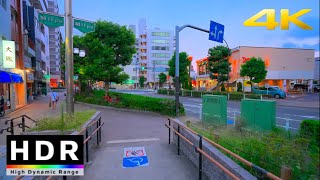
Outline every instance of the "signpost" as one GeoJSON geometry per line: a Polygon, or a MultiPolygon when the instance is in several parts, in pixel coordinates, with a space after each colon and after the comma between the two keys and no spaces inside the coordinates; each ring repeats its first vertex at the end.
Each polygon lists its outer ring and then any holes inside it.
{"type": "Polygon", "coordinates": [[[211,21],[210,24],[209,40],[210,40],[218,42],[223,43],[224,29],[224,25],[217,23],[213,21],[211,21]]]}
{"type": "Polygon", "coordinates": [[[176,50],[175,69],[175,92],[176,110],[176,114],[178,117],[179,113],[179,105],[180,107],[179,98],[180,87],[179,74],[179,32],[183,30],[183,29],[187,27],[198,30],[204,32],[209,33],[209,40],[210,40],[222,43],[224,41],[227,45],[228,49],[229,48],[227,43],[224,39],[224,26],[221,24],[211,21],[210,24],[210,31],[205,29],[200,28],[192,25],[185,25],[180,27],[176,25],[175,32],[176,41],[175,39],[176,46],[176,50]]]}
{"type": "Polygon", "coordinates": [[[87,33],[95,31],[95,24],[94,22],[86,21],[87,20],[74,19],[74,28],[75,28],[82,32],[83,33],[87,33]]]}
{"type": "MultiPolygon", "coordinates": [[[[72,0],[65,0],[65,15],[52,14],[45,12],[38,12],[38,16],[39,22],[51,28],[56,28],[60,26],[64,26],[64,20],[66,20],[65,30],[66,38],[65,37],[66,44],[65,48],[66,56],[65,54],[66,60],[66,85],[67,93],[66,101],[67,113],[72,114],[74,113],[74,99],[73,94],[74,94],[73,90],[74,82],[73,76],[74,72],[73,63],[73,50],[74,52],[73,45],[73,27],[84,33],[87,33],[95,31],[95,23],[90,21],[78,19],[72,17],[72,0]]],[[[85,52],[78,49],[74,49],[79,53],[80,57],[85,57],[85,52]]]]}
{"type": "Polygon", "coordinates": [[[64,17],[58,15],[54,15],[43,12],[39,12],[38,15],[39,22],[51,28],[56,28],[62,26],[64,26],[64,17]]]}

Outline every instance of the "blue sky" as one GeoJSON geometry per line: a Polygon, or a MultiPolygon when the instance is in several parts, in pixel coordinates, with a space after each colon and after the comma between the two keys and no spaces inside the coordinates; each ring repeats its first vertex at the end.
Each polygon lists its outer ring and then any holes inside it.
{"type": "MultiPolygon", "coordinates": [[[[215,0],[80,0],[73,0],[73,16],[94,21],[101,19],[114,22],[123,25],[133,24],[137,25],[140,18],[146,18],[148,28],[153,28],[158,27],[164,29],[174,30],[176,25],[181,26],[185,24],[191,24],[205,29],[209,29],[210,20],[218,22],[225,26],[224,38],[228,43],[230,48],[241,46],[285,47],[294,48],[308,48],[315,49],[317,57],[319,54],[319,0],[225,0],[221,1],[215,0]],[[300,17],[299,19],[312,26],[314,30],[303,30],[290,22],[290,30],[282,30],[278,27],[274,30],[268,30],[264,27],[247,27],[243,26],[243,22],[247,19],[263,9],[275,9],[277,22],[279,22],[280,16],[280,9],[289,9],[290,14],[300,11],[302,9],[312,9],[312,11],[300,17]]],[[[208,49],[219,44],[208,40],[208,34],[198,31],[190,29],[185,29],[180,34],[180,51],[185,51],[196,59],[206,57],[208,49]]],[[[63,4],[64,0],[58,0],[60,7],[60,11],[63,15],[64,9],[63,4]]],[[[80,34],[76,29],[75,33],[80,34]]]]}

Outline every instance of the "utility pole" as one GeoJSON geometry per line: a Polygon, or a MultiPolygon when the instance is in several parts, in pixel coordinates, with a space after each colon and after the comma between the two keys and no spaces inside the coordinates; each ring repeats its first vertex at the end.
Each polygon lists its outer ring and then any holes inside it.
{"type": "Polygon", "coordinates": [[[155,60],[153,60],[153,74],[154,86],[154,90],[156,90],[156,86],[155,75],[155,60]]]}
{"type": "Polygon", "coordinates": [[[72,38],[73,30],[72,7],[72,0],[65,0],[65,16],[66,22],[65,26],[66,38],[66,44],[65,48],[66,58],[66,87],[67,91],[66,102],[66,110],[68,114],[73,114],[74,112],[74,92],[73,85],[74,87],[73,76],[74,72],[73,63],[73,36],[72,38]]]}

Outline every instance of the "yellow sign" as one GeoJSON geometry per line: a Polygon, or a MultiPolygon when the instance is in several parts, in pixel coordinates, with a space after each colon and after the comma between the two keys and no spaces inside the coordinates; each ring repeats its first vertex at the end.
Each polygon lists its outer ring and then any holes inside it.
{"type": "MultiPolygon", "coordinates": [[[[275,30],[275,27],[279,26],[279,22],[276,22],[275,14],[275,9],[264,9],[259,12],[245,21],[243,24],[245,26],[257,27],[261,27],[265,26],[268,30],[275,30]],[[259,19],[264,16],[265,14],[266,16],[266,20],[265,22],[261,22],[257,21],[259,19]]],[[[289,24],[290,22],[294,24],[304,30],[312,30],[313,28],[307,24],[298,19],[301,16],[311,11],[311,9],[303,9],[295,13],[290,15],[288,9],[281,9],[280,12],[280,29],[283,30],[288,30],[289,28],[289,24]]]]}
{"type": "Polygon", "coordinates": [[[251,86],[250,81],[245,80],[244,82],[244,86],[251,86]]]}
{"type": "Polygon", "coordinates": [[[10,41],[4,40],[2,41],[3,45],[3,67],[6,68],[14,68],[16,67],[16,63],[15,48],[15,43],[14,41],[10,41]]]}

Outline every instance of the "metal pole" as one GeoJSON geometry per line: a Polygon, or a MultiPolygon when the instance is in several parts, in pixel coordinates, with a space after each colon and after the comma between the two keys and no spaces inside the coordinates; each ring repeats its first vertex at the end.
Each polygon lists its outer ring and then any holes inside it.
{"type": "MultiPolygon", "coordinates": [[[[202,155],[199,151],[199,180],[202,180],[202,155]]],[[[199,149],[203,150],[202,149],[202,137],[203,136],[199,135],[199,149]]]]}
{"type": "Polygon", "coordinates": [[[22,131],[25,132],[25,118],[26,117],[22,116],[22,131]]]}
{"type": "MultiPolygon", "coordinates": [[[[85,144],[86,148],[85,147],[86,153],[86,161],[88,164],[89,160],[89,153],[88,140],[85,144]]],[[[88,134],[88,129],[86,129],[85,135],[86,139],[87,139],[89,135],[88,134]]]]}
{"type": "Polygon", "coordinates": [[[65,54],[66,52],[65,58],[66,56],[66,87],[67,91],[66,102],[66,109],[67,113],[72,114],[74,113],[74,92],[73,85],[74,87],[73,76],[74,71],[73,66],[73,36],[72,38],[73,30],[72,7],[72,0],[65,0],[65,15],[66,23],[65,28],[66,38],[65,54]]]}
{"type": "Polygon", "coordinates": [[[171,142],[171,120],[169,118],[169,129],[168,127],[169,131],[169,145],[171,142]]]}
{"type": "Polygon", "coordinates": [[[175,93],[176,109],[176,116],[180,115],[179,114],[179,105],[180,107],[179,98],[180,85],[179,78],[179,30],[180,32],[179,26],[176,26],[175,33],[175,45],[176,43],[175,51],[176,55],[175,68],[175,87],[176,91],[175,93]]]}
{"type": "MultiPolygon", "coordinates": [[[[180,155],[180,137],[178,134],[178,143],[177,150],[177,154],[180,155]]],[[[180,133],[180,126],[178,123],[178,133],[180,133]]]]}

